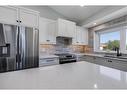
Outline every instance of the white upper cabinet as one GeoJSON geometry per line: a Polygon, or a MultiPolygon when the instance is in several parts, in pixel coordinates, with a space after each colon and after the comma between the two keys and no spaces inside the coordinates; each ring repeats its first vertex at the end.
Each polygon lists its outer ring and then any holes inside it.
{"type": "Polygon", "coordinates": [[[31,10],[22,8],[19,8],[19,12],[20,20],[21,25],[25,26],[34,27],[38,27],[38,19],[39,17],[38,12],[35,12],[31,10]]]}
{"type": "Polygon", "coordinates": [[[82,44],[84,45],[88,45],[88,29],[84,28],[82,28],[82,44]]]}
{"type": "Polygon", "coordinates": [[[88,30],[82,27],[78,26],[77,25],[76,30],[75,39],[73,43],[73,44],[80,45],[87,45],[88,43],[88,30]]]}
{"type": "Polygon", "coordinates": [[[6,6],[0,6],[0,23],[13,24],[17,24],[18,16],[18,9],[14,7],[6,6]]]}
{"type": "Polygon", "coordinates": [[[57,36],[71,37],[74,37],[74,33],[76,28],[76,24],[73,22],[66,20],[62,19],[58,19],[57,25],[58,31],[57,36]]]}
{"type": "Polygon", "coordinates": [[[44,18],[40,17],[39,22],[39,40],[40,44],[56,44],[56,38],[57,34],[55,33],[57,33],[56,30],[56,21],[44,18]]]}
{"type": "Polygon", "coordinates": [[[24,26],[26,26],[38,28],[38,22],[39,12],[34,11],[26,8],[14,6],[0,6],[0,22],[3,23],[12,24],[16,25],[20,24],[24,26]]]}

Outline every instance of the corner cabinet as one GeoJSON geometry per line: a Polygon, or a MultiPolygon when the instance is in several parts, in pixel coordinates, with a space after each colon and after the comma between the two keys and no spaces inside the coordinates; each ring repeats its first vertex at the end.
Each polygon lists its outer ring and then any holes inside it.
{"type": "Polygon", "coordinates": [[[76,23],[74,22],[62,19],[58,19],[57,22],[57,36],[71,37],[73,38],[74,37],[74,33],[76,30],[76,23]]]}
{"type": "Polygon", "coordinates": [[[17,25],[19,24],[25,26],[38,28],[38,24],[39,12],[31,10],[26,8],[14,6],[0,6],[0,23],[12,24],[17,25]]]}
{"type": "Polygon", "coordinates": [[[40,17],[39,20],[39,32],[40,30],[39,34],[40,32],[39,36],[39,40],[40,44],[56,44],[56,38],[57,34],[56,29],[57,31],[56,26],[56,21],[44,18],[40,17]]]}
{"type": "Polygon", "coordinates": [[[80,26],[76,26],[76,31],[74,35],[75,35],[73,43],[75,45],[88,45],[88,30],[80,26]]]}

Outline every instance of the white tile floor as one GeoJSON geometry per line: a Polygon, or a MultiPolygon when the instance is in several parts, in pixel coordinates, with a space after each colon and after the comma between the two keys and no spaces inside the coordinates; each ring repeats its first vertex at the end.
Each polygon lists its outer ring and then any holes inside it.
{"type": "Polygon", "coordinates": [[[116,89],[127,88],[127,73],[122,71],[110,68],[97,65],[92,63],[85,62],[81,61],[83,62],[71,63],[67,64],[50,66],[37,68],[30,69],[18,71],[4,73],[0,73],[0,89],[116,89]]]}

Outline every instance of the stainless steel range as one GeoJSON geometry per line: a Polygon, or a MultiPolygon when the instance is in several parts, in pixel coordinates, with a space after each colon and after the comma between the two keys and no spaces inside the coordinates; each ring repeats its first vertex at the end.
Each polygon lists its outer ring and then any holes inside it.
{"type": "Polygon", "coordinates": [[[76,56],[72,54],[66,53],[62,53],[60,54],[54,54],[58,56],[59,56],[59,63],[62,64],[69,63],[76,62],[76,56]]]}

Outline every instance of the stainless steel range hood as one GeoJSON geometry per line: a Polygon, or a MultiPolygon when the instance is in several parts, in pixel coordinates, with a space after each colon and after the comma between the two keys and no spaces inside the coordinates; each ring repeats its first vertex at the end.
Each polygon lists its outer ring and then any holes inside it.
{"type": "Polygon", "coordinates": [[[57,36],[56,39],[56,44],[59,45],[71,45],[72,43],[72,38],[70,37],[57,36]]]}

